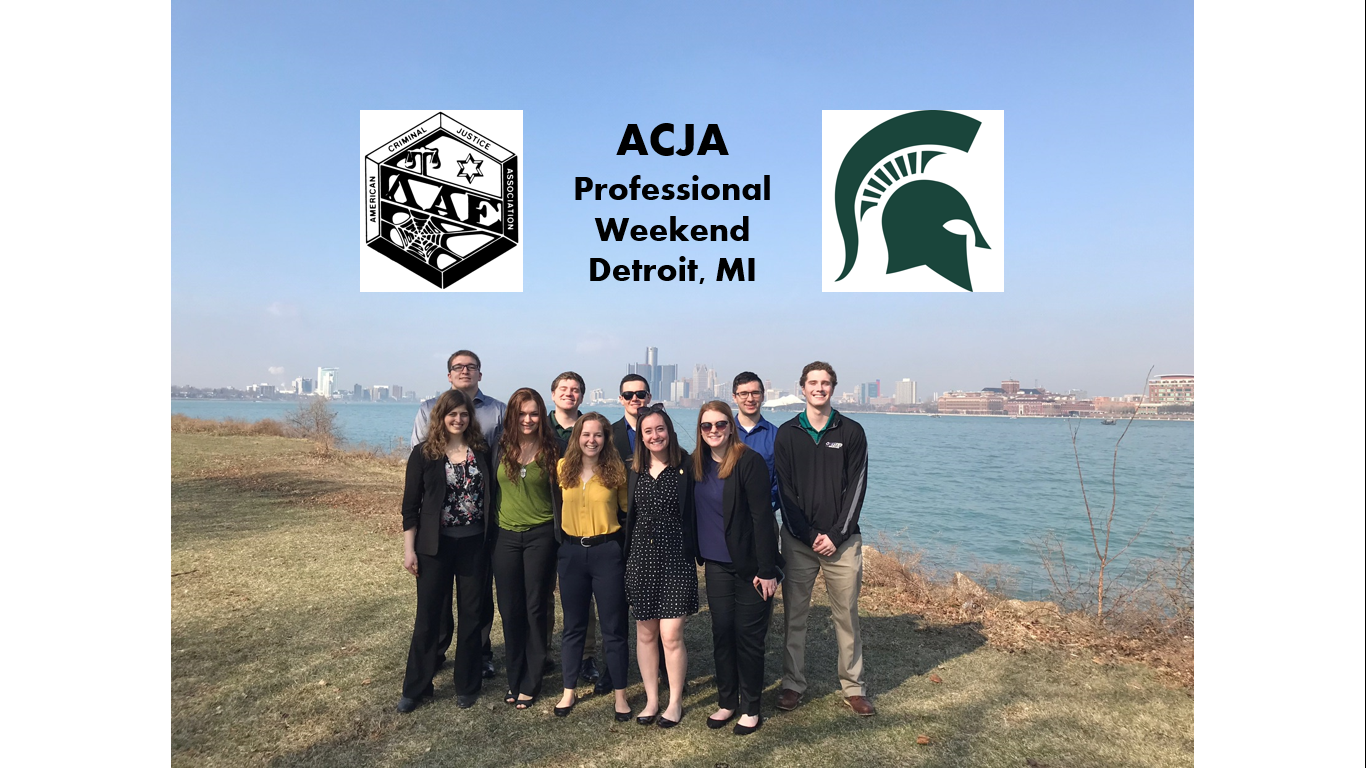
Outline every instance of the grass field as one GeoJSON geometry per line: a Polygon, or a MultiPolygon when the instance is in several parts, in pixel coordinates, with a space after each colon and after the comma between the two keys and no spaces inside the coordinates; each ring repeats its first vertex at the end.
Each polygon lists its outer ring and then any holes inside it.
{"type": "MultiPolygon", "coordinates": [[[[402,570],[398,518],[402,467],[374,458],[318,455],[308,442],[274,437],[173,434],[172,479],[171,749],[174,766],[547,765],[844,766],[1180,766],[1193,764],[1194,734],[1192,691],[1141,664],[1106,662],[1079,648],[1040,643],[1001,649],[972,622],[935,621],[889,608],[871,588],[862,615],[867,679],[880,714],[859,719],[843,706],[835,677],[833,628],[819,587],[809,633],[807,698],[794,713],[775,711],[781,665],[782,602],[777,603],[769,644],[764,728],[748,738],[706,729],[703,719],[715,708],[707,609],[688,621],[689,688],[682,725],[670,731],[613,722],[611,697],[585,696],[567,720],[551,716],[559,672],[545,682],[546,696],[532,709],[518,712],[500,701],[505,678],[489,681],[477,706],[457,709],[449,677],[437,681],[436,700],[408,716],[395,713],[414,609],[413,579],[402,570]]],[[[629,694],[636,709],[645,699],[635,670],[629,694]]],[[[494,624],[495,657],[501,661],[501,628],[494,624]]]]}

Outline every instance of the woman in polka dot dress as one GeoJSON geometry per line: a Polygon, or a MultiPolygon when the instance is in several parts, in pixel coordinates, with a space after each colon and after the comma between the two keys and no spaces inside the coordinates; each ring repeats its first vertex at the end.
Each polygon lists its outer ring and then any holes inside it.
{"type": "Polygon", "coordinates": [[[666,728],[677,725],[682,716],[683,684],[686,678],[687,659],[683,641],[683,627],[686,617],[699,611],[692,473],[687,471],[688,454],[680,448],[673,423],[661,405],[657,405],[640,411],[638,436],[629,479],[629,502],[626,526],[626,596],[637,625],[637,656],[647,697],[646,705],[637,719],[643,725],[654,723],[666,728]],[[661,639],[670,689],[669,705],[660,712],[658,692],[659,655],[658,644],[661,639]]]}

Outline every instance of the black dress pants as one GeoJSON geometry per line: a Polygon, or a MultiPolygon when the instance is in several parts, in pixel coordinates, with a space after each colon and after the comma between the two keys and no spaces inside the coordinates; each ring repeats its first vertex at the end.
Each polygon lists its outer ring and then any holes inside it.
{"type": "Polygon", "coordinates": [[[764,686],[764,661],[765,647],[772,611],[772,599],[765,601],[750,581],[741,579],[730,564],[707,560],[705,564],[706,591],[712,622],[713,643],[719,708],[738,710],[740,715],[759,715],[761,697],[764,686]]]}
{"type": "Polygon", "coordinates": [[[558,554],[558,574],[564,622],[561,653],[563,683],[565,688],[576,688],[581,665],[591,603],[595,600],[606,660],[606,672],[615,690],[625,689],[629,660],[627,642],[627,607],[625,593],[625,562],[622,539],[618,537],[590,547],[568,541],[560,546],[558,554]]]}
{"type": "MultiPolygon", "coordinates": [[[[482,661],[491,663],[493,659],[491,643],[491,630],[495,609],[493,586],[493,574],[491,568],[486,571],[483,589],[483,609],[480,632],[481,649],[480,653],[482,661]]],[[[438,642],[438,665],[445,659],[453,638],[454,629],[453,592],[448,588],[441,597],[443,607],[438,642]]]]}
{"type": "Polygon", "coordinates": [[[403,697],[417,699],[430,693],[440,654],[439,644],[443,613],[449,610],[443,596],[453,594],[457,613],[454,632],[456,650],[453,666],[456,695],[468,695],[478,692],[482,684],[479,635],[485,600],[483,587],[489,571],[489,555],[484,546],[484,535],[461,538],[439,536],[439,548],[435,557],[418,553],[417,600],[416,615],[403,687],[403,697]]]}
{"type": "Polygon", "coordinates": [[[556,569],[558,545],[553,534],[553,522],[547,522],[523,532],[500,530],[492,551],[492,567],[497,586],[498,609],[502,619],[509,690],[514,694],[539,697],[547,649],[548,617],[553,613],[552,594],[556,569]]]}

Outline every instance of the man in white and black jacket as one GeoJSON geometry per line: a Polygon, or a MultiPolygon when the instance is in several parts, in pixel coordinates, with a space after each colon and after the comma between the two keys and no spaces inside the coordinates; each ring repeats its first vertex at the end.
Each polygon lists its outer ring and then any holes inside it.
{"type": "Polygon", "coordinates": [[[862,550],[858,519],[866,491],[867,469],[867,442],[861,425],[832,409],[830,402],[838,379],[830,363],[815,361],[804,367],[799,382],[807,403],[805,410],[779,427],[774,445],[774,460],[781,499],[782,549],[788,569],[782,585],[785,620],[784,674],[778,709],[791,710],[799,705],[807,684],[804,672],[807,622],[812,592],[817,574],[823,575],[838,643],[838,672],[845,701],[858,716],[875,715],[864,681],[858,602],[862,578],[862,550]]]}

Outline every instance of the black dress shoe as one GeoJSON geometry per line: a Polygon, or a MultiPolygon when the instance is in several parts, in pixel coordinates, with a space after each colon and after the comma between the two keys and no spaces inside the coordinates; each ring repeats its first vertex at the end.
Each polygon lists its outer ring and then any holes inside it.
{"type": "Polygon", "coordinates": [[[720,729],[736,717],[735,710],[732,710],[732,714],[724,719],[719,720],[709,717],[705,720],[709,729],[720,729]]]}
{"type": "Polygon", "coordinates": [[[563,718],[568,716],[577,703],[577,699],[576,699],[568,705],[563,707],[559,706],[554,706],[553,711],[555,716],[563,718]]]}
{"type": "Polygon", "coordinates": [[[492,660],[484,660],[482,667],[482,679],[492,679],[496,674],[496,670],[492,660]]]}
{"type": "Polygon", "coordinates": [[[416,709],[420,704],[422,700],[405,697],[401,697],[396,706],[396,711],[400,713],[410,713],[416,709]]]}
{"type": "Polygon", "coordinates": [[[756,732],[762,725],[764,718],[760,717],[753,726],[744,726],[737,722],[732,730],[735,735],[743,736],[756,732]]]}
{"type": "Polygon", "coordinates": [[[467,709],[473,706],[477,701],[479,697],[478,693],[468,694],[459,695],[456,697],[456,701],[458,708],[467,709]]]}
{"type": "Polygon", "coordinates": [[[590,657],[582,660],[580,672],[580,678],[593,683],[597,683],[601,676],[599,671],[596,666],[595,659],[590,657]]]}

